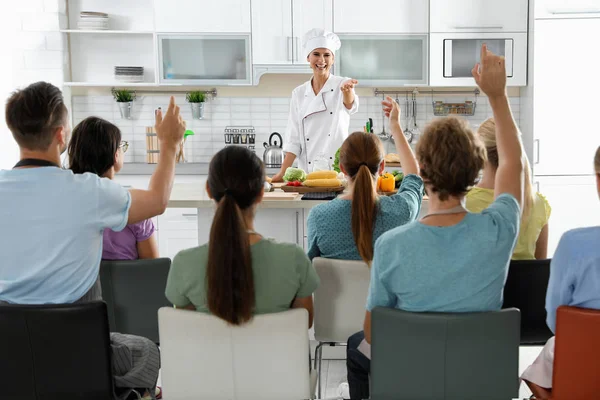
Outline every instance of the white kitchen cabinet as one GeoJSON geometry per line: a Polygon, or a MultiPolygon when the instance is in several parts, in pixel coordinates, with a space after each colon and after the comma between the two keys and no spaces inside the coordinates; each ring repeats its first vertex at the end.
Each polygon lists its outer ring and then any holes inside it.
{"type": "Polygon", "coordinates": [[[429,2],[424,0],[372,0],[368,1],[356,0],[334,0],[333,6],[334,22],[334,33],[414,33],[429,33],[429,2]]]}
{"type": "Polygon", "coordinates": [[[154,6],[156,31],[168,33],[173,32],[198,33],[251,33],[251,23],[250,0],[220,0],[216,1],[204,0],[154,0],[154,6]]]}
{"type": "Polygon", "coordinates": [[[305,66],[307,63],[303,48],[302,38],[306,32],[313,28],[322,28],[326,30],[332,30],[332,0],[252,0],[252,28],[253,64],[262,65],[300,65],[305,66]]]}
{"type": "Polygon", "coordinates": [[[158,217],[158,232],[159,253],[161,257],[168,257],[172,259],[180,250],[198,246],[198,213],[196,208],[169,208],[164,214],[158,217]]]}
{"type": "Polygon", "coordinates": [[[534,98],[534,144],[532,165],[535,175],[587,175],[593,173],[593,158],[600,141],[596,127],[598,111],[597,94],[600,90],[600,75],[593,71],[600,60],[598,52],[594,50],[600,33],[600,19],[556,19],[554,20],[537,20],[535,29],[534,98]]]}
{"type": "Polygon", "coordinates": [[[528,0],[451,0],[430,0],[430,29],[432,33],[447,32],[527,32],[528,22],[528,0]]]}
{"type": "Polygon", "coordinates": [[[549,232],[548,257],[551,258],[563,233],[572,229],[583,227],[600,225],[600,203],[597,190],[595,175],[586,176],[561,176],[534,177],[534,187],[547,198],[552,210],[549,222],[549,232]]]}
{"type": "Polygon", "coordinates": [[[568,2],[564,0],[535,0],[535,19],[561,19],[584,18],[600,18],[600,0],[569,0],[568,2]]]}

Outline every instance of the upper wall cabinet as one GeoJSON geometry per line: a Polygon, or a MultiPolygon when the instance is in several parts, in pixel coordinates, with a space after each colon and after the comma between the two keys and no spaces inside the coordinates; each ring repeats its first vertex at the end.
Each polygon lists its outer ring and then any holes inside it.
{"type": "Polygon", "coordinates": [[[566,19],[589,18],[600,18],[600,0],[569,0],[568,2],[564,0],[535,0],[535,19],[566,19]]]}
{"type": "Polygon", "coordinates": [[[156,31],[166,33],[251,33],[251,23],[250,0],[220,0],[216,1],[204,0],[155,0],[154,3],[156,31]]]}
{"type": "Polygon", "coordinates": [[[528,0],[443,0],[430,0],[430,27],[432,33],[463,32],[527,32],[528,22],[528,0]]]}
{"type": "Polygon", "coordinates": [[[364,33],[368,34],[377,33],[428,33],[429,29],[428,15],[429,16],[428,1],[422,0],[367,0],[334,0],[333,8],[334,18],[334,32],[339,33],[364,33]]]}
{"type": "Polygon", "coordinates": [[[332,31],[332,0],[252,0],[252,24],[253,64],[266,65],[299,65],[306,66],[306,54],[304,54],[302,39],[305,33],[312,28],[321,28],[332,31]]]}

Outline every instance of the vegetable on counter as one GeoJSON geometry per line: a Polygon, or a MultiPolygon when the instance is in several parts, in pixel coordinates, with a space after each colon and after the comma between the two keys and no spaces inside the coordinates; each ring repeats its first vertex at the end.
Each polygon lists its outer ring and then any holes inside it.
{"type": "Polygon", "coordinates": [[[323,179],[332,179],[337,178],[338,173],[334,171],[316,171],[309,173],[306,178],[306,180],[323,179]]]}
{"type": "Polygon", "coordinates": [[[337,172],[340,173],[341,171],[339,165],[340,149],[338,149],[335,155],[332,169],[337,172]]]}
{"type": "Polygon", "coordinates": [[[378,177],[377,184],[377,190],[381,192],[393,192],[396,186],[395,176],[390,173],[384,173],[384,174],[378,177]]]}
{"type": "Polygon", "coordinates": [[[342,182],[338,179],[334,178],[331,179],[319,179],[307,180],[303,182],[304,186],[309,187],[340,187],[342,182]]]}
{"type": "Polygon", "coordinates": [[[303,182],[306,178],[306,174],[304,170],[297,168],[296,168],[291,167],[287,168],[283,177],[284,181],[288,182],[293,181],[298,181],[303,182]]]}
{"type": "Polygon", "coordinates": [[[303,186],[302,182],[298,181],[291,181],[287,182],[286,186],[296,187],[300,187],[303,186]]]}
{"type": "Polygon", "coordinates": [[[392,170],[392,175],[394,175],[395,179],[395,187],[398,188],[399,188],[401,184],[404,177],[404,175],[402,172],[395,170],[393,172],[392,170]]]}

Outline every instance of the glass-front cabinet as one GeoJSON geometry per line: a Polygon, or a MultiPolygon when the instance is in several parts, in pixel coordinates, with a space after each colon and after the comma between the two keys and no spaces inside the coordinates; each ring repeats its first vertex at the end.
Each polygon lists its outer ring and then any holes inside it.
{"type": "Polygon", "coordinates": [[[250,35],[196,35],[158,35],[159,77],[159,84],[208,85],[252,85],[251,70],[250,35]]]}
{"type": "Polygon", "coordinates": [[[336,74],[342,76],[353,78],[359,80],[361,86],[409,86],[428,85],[428,35],[361,35],[339,34],[342,45],[336,56],[336,74]]]}

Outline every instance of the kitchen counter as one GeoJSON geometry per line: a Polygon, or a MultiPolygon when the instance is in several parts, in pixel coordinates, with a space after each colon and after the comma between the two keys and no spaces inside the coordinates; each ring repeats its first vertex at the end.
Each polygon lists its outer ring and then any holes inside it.
{"type": "MultiPolygon", "coordinates": [[[[139,163],[124,163],[119,175],[151,175],[154,171],[157,164],[139,163]]],[[[176,175],[207,175],[208,171],[209,163],[178,163],[176,166],[176,175]]],[[[280,171],[279,169],[266,168],[266,172],[270,177],[280,171]]]]}

